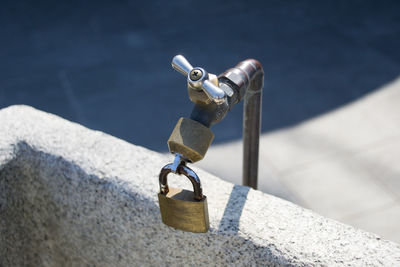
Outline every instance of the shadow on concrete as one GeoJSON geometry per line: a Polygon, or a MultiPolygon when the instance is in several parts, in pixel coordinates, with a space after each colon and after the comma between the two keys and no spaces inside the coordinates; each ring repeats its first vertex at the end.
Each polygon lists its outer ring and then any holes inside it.
{"type": "MultiPolygon", "coordinates": [[[[27,104],[146,147],[160,151],[167,151],[166,140],[180,116],[189,116],[192,105],[187,96],[185,78],[170,68],[170,61],[175,54],[184,54],[194,65],[203,66],[210,72],[218,74],[242,60],[251,57],[260,60],[266,72],[262,119],[264,132],[295,124],[348,103],[372,91],[397,77],[400,72],[400,20],[398,14],[400,1],[378,1],[243,1],[234,3],[223,1],[188,1],[177,1],[121,1],[117,2],[47,1],[33,3],[26,1],[14,1],[4,2],[0,11],[0,33],[2,37],[0,44],[0,107],[16,104],[27,104]]],[[[216,143],[241,138],[242,106],[237,106],[222,122],[213,128],[216,143]]]]}
{"type": "MultiPolygon", "coordinates": [[[[231,231],[232,227],[227,227],[226,231],[211,228],[208,234],[196,234],[175,230],[162,224],[157,201],[138,191],[133,191],[131,186],[117,177],[102,177],[85,172],[80,166],[60,156],[47,153],[36,149],[23,140],[15,145],[16,157],[0,167],[0,229],[3,229],[0,241],[0,266],[47,265],[98,265],[127,266],[131,265],[148,266],[164,264],[169,265],[173,264],[184,265],[188,263],[187,255],[199,255],[199,244],[209,244],[200,247],[202,255],[208,254],[207,262],[243,263],[242,253],[255,256],[253,260],[257,265],[272,264],[269,260],[273,260],[278,263],[284,263],[291,260],[282,257],[283,253],[272,244],[267,247],[262,246],[238,235],[237,230],[231,231]],[[232,248],[237,253],[226,253],[232,248]],[[190,239],[192,243],[181,241],[190,239]]],[[[246,187],[235,186],[223,218],[229,217],[227,210],[231,210],[234,220],[238,221],[241,213],[238,209],[242,209],[248,191],[246,187]]]]}
{"type": "Polygon", "coordinates": [[[246,202],[248,193],[251,187],[236,185],[234,185],[227,204],[225,208],[223,216],[221,220],[218,228],[220,232],[230,232],[237,233],[239,230],[240,217],[241,217],[244,206],[246,202]]]}

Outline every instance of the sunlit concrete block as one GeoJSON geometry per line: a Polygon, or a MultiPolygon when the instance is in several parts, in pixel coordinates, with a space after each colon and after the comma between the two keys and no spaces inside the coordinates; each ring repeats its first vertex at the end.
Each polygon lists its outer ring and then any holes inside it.
{"type": "MultiPolygon", "coordinates": [[[[0,266],[83,266],[193,266],[214,265],[221,266],[284,265],[384,265],[395,266],[400,264],[400,246],[374,235],[328,219],[283,200],[242,186],[235,186],[194,167],[202,179],[204,191],[208,198],[211,230],[205,234],[196,234],[178,231],[162,224],[157,201],[158,173],[161,167],[172,159],[97,131],[93,131],[79,125],[26,106],[15,106],[0,110],[0,266]]],[[[190,183],[181,177],[171,177],[170,184],[188,188],[190,183]]]]}

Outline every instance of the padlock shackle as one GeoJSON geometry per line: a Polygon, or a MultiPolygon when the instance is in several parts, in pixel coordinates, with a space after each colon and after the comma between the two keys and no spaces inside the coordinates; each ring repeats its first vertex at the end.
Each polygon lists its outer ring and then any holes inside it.
{"type": "Polygon", "coordinates": [[[177,174],[186,176],[191,182],[193,186],[194,195],[194,199],[197,200],[202,200],[203,198],[201,183],[199,178],[195,172],[191,169],[188,167],[184,165],[180,165],[176,168],[173,163],[172,163],[165,165],[161,170],[159,176],[159,181],[160,191],[162,194],[166,194],[170,191],[169,190],[167,179],[168,174],[172,172],[177,174]]]}

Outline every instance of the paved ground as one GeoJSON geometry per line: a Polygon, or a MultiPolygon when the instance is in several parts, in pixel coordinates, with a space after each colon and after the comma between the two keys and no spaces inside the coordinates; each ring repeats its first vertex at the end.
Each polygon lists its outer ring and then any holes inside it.
{"type": "MultiPolygon", "coordinates": [[[[379,234],[388,239],[400,242],[400,111],[400,78],[369,95],[336,110],[289,128],[264,134],[261,139],[260,157],[259,186],[261,190],[285,198],[326,216],[379,234]]],[[[212,147],[203,161],[197,165],[235,183],[241,183],[241,141],[236,141],[212,147]]]]}
{"type": "MultiPolygon", "coordinates": [[[[395,89],[381,89],[384,85],[396,80],[400,72],[400,2],[396,1],[261,1],[230,3],[221,1],[178,1],[151,1],[146,2],[124,1],[109,3],[98,1],[44,1],[34,4],[27,1],[2,2],[0,13],[0,108],[14,104],[27,104],[157,151],[166,151],[166,140],[179,117],[189,115],[192,105],[187,97],[184,78],[170,68],[170,61],[175,54],[182,53],[195,65],[203,66],[211,72],[218,73],[246,58],[253,57],[261,61],[267,73],[263,102],[263,128],[261,176],[262,189],[314,209],[328,216],[383,234],[388,238],[399,241],[398,228],[390,228],[389,221],[394,223],[400,219],[395,194],[399,192],[399,172],[395,155],[400,148],[395,143],[399,121],[395,117],[399,112],[395,98],[389,96],[395,89]],[[380,98],[379,105],[368,104],[380,98]],[[380,180],[388,182],[387,189],[380,180]]],[[[221,174],[228,179],[237,179],[223,173],[223,169],[235,168],[234,159],[227,161],[228,157],[241,154],[235,142],[241,137],[241,107],[237,106],[220,124],[214,127],[216,151],[224,147],[223,157],[230,165],[220,167],[221,174]]]]}

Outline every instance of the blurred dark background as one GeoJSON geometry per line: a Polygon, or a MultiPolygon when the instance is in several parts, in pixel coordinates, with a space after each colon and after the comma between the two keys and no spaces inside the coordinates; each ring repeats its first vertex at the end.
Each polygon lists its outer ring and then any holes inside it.
{"type": "MultiPolygon", "coordinates": [[[[400,1],[183,1],[3,1],[0,8],[0,108],[15,104],[26,104],[146,147],[160,151],[167,150],[166,141],[179,117],[189,115],[193,104],[188,99],[185,78],[170,67],[173,55],[184,54],[193,65],[202,67],[217,75],[245,58],[256,58],[263,64],[266,74],[263,102],[263,132],[293,125],[351,102],[389,82],[398,76],[400,69],[400,1]]],[[[216,143],[241,138],[242,107],[237,106],[224,120],[213,128],[216,143]]]]}

